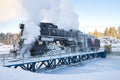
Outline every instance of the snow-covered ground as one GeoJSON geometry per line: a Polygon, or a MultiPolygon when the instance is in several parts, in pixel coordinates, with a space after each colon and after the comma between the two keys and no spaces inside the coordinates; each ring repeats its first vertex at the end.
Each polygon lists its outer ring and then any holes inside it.
{"type": "Polygon", "coordinates": [[[0,46],[0,54],[10,54],[10,48],[6,48],[8,49],[2,47],[2,49],[0,46]]]}
{"type": "Polygon", "coordinates": [[[0,43],[0,54],[9,54],[10,50],[12,47],[11,45],[5,45],[2,43],[0,43]]]}
{"type": "Polygon", "coordinates": [[[96,59],[83,62],[80,64],[75,66],[71,66],[67,67],[65,66],[58,69],[46,71],[42,73],[34,73],[27,71],[25,71],[19,68],[15,69],[6,68],[4,67],[0,67],[0,80],[74,80],[72,79],[77,80],[120,80],[120,64],[119,66],[120,62],[120,57],[118,56],[109,56],[105,59],[101,59],[101,58],[96,59]]]}
{"type": "MultiPolygon", "coordinates": [[[[102,58],[99,58],[95,59],[82,62],[80,64],[76,65],[66,66],[60,67],[56,69],[50,70],[45,70],[41,72],[35,73],[33,73],[29,71],[25,71],[20,68],[15,68],[17,69],[2,67],[2,60],[0,60],[0,80],[120,80],[120,56],[116,56],[108,55],[106,59],[102,58]]],[[[4,50],[1,47],[0,51],[4,50]]],[[[7,49],[3,51],[5,51],[9,48],[4,48],[7,49]]],[[[1,55],[1,51],[0,53],[1,55]]]]}
{"type": "Polygon", "coordinates": [[[4,44],[0,42],[0,46],[4,45],[4,44]]]}

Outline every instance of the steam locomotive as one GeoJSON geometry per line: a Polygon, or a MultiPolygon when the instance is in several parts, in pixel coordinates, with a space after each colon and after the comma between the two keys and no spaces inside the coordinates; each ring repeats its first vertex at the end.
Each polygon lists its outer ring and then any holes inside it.
{"type": "MultiPolygon", "coordinates": [[[[25,52],[29,51],[31,56],[43,55],[49,53],[51,51],[57,51],[55,50],[64,51],[68,51],[69,49],[69,52],[73,53],[83,51],[91,51],[98,50],[100,47],[100,40],[95,37],[84,33],[78,30],[72,30],[72,29],[67,31],[67,30],[57,28],[59,27],[51,23],[40,23],[39,27],[40,29],[40,34],[33,44],[32,43],[30,48],[25,51],[25,52]]],[[[19,45],[19,50],[23,50],[22,49],[24,45],[24,39],[20,38],[19,45]]],[[[24,30],[25,24],[20,24],[21,33],[20,33],[22,37],[24,30]]]]}

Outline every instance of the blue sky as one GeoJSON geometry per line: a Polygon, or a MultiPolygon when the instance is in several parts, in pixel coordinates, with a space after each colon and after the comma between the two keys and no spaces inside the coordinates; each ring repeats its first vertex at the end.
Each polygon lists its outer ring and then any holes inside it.
{"type": "MultiPolygon", "coordinates": [[[[98,29],[99,31],[103,31],[107,25],[107,27],[115,26],[117,29],[117,26],[120,26],[120,0],[72,0],[75,11],[78,14],[79,18],[79,25],[80,23],[79,27],[80,25],[79,29],[86,32],[90,32],[94,30],[94,29],[98,29]]],[[[6,22],[2,23],[0,23],[0,32],[17,32],[19,31],[19,27],[18,26],[19,22],[21,22],[21,20],[19,19],[13,19],[6,22]]]]}
{"type": "Polygon", "coordinates": [[[75,10],[79,16],[80,29],[84,29],[84,31],[89,32],[87,31],[92,31],[92,29],[98,29],[99,31],[103,31],[106,26],[108,27],[111,26],[109,27],[113,26],[117,26],[119,25],[120,27],[120,0],[73,0],[75,10]]]}

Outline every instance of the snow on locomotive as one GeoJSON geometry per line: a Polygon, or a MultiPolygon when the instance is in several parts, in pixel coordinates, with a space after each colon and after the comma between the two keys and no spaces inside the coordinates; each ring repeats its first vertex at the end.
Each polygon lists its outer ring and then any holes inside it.
{"type": "MultiPolygon", "coordinates": [[[[24,41],[26,40],[22,38],[24,29],[25,28],[25,24],[20,24],[21,33],[21,37],[19,43],[19,55],[22,51],[22,55],[24,50],[24,54],[28,52],[30,53],[30,56],[34,56],[46,54],[52,51],[58,51],[56,50],[63,51],[69,51],[70,53],[74,53],[82,51],[91,51],[98,50],[100,47],[100,40],[95,37],[84,33],[78,30],[68,30],[68,31],[63,29],[59,29],[58,26],[55,25],[51,23],[40,23],[39,27],[40,29],[40,34],[36,40],[34,42],[23,49],[24,45],[25,47],[24,41]]],[[[50,54],[52,54],[51,52],[50,54]]]]}

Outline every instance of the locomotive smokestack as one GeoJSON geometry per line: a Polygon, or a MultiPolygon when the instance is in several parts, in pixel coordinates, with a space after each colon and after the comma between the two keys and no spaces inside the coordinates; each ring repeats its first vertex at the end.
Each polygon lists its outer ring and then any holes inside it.
{"type": "Polygon", "coordinates": [[[21,32],[20,35],[23,36],[24,26],[24,24],[22,23],[18,25],[20,25],[21,32]]]}

